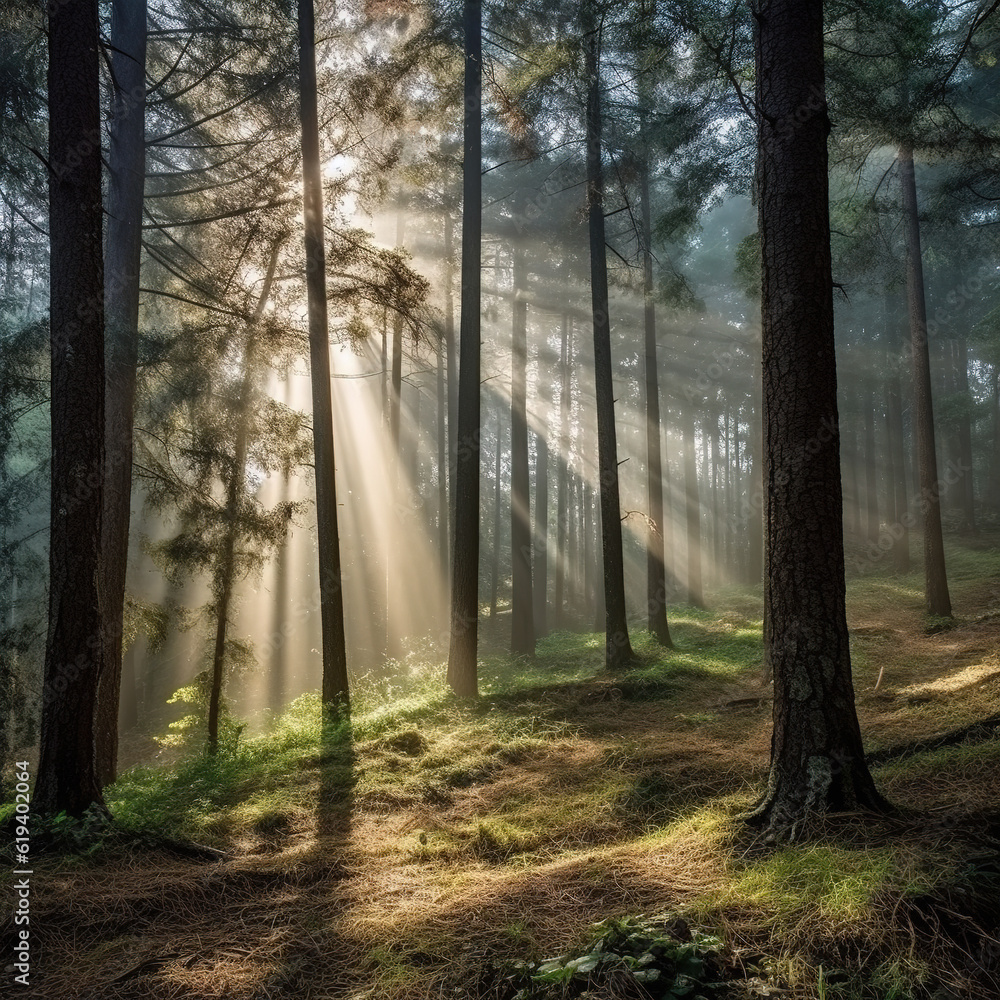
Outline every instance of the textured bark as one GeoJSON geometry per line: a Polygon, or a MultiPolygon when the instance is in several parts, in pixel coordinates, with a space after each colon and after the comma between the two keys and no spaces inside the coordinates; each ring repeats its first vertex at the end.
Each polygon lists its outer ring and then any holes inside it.
{"type": "Polygon", "coordinates": [[[907,293],[913,370],[914,412],[919,472],[919,504],[923,517],[925,580],[925,594],[928,614],[951,617],[951,606],[946,571],[941,520],[927,327],[917,199],[912,149],[903,145],[899,151],[898,160],[902,190],[902,207],[906,244],[907,293]]]}
{"type": "Polygon", "coordinates": [[[610,330],[603,195],[602,130],[599,59],[600,34],[590,0],[584,5],[585,53],[588,85],[587,124],[587,177],[597,422],[603,568],[604,624],[606,636],[605,666],[610,670],[620,670],[634,659],[628,633],[624,587],[624,574],[610,330]]]}
{"type": "Polygon", "coordinates": [[[885,808],[866,767],[854,700],[846,615],[829,224],[826,138],[829,126],[824,100],[817,112],[802,120],[795,110],[812,106],[823,91],[823,5],[796,0],[767,0],[760,5],[756,48],[759,161],[759,227],[762,247],[763,389],[766,477],[768,660],[774,675],[774,723],[768,791],[750,818],[778,837],[797,838],[813,816],[830,811],[885,808]]]}
{"type": "Polygon", "coordinates": [[[453,553],[451,632],[447,681],[459,696],[475,697],[478,693],[477,666],[478,610],[479,522],[480,356],[481,238],[482,217],[481,130],[481,82],[482,68],[481,7],[479,0],[464,0],[465,81],[462,260],[458,433],[455,500],[456,508],[455,543],[453,553]]]}
{"type": "Polygon", "coordinates": [[[104,807],[95,754],[95,719],[99,686],[103,664],[103,610],[99,583],[105,449],[104,330],[99,78],[98,73],[98,6],[96,0],[76,0],[50,7],[48,66],[51,404],[51,490],[49,612],[42,697],[41,746],[32,806],[42,816],[64,811],[77,817],[93,804],[104,807]]]}
{"type": "Polygon", "coordinates": [[[314,447],[322,650],[322,703],[327,711],[335,714],[349,710],[349,698],[337,508],[326,288],[322,190],[317,108],[314,13],[312,0],[298,0],[300,100],[304,186],[304,222],[312,397],[312,422],[314,447]]]}
{"type": "MultiPolygon", "coordinates": [[[[511,479],[510,512],[512,590],[511,652],[516,655],[533,655],[535,642],[533,618],[530,501],[530,476],[526,406],[527,370],[527,336],[526,273],[523,247],[515,236],[513,260],[511,423],[511,479]]],[[[515,212],[520,214],[521,204],[515,206],[515,212]]]]}
{"type": "Polygon", "coordinates": [[[641,210],[643,265],[644,323],[644,371],[647,472],[647,500],[649,523],[646,540],[647,572],[647,619],[649,631],[662,646],[673,648],[666,612],[667,596],[664,550],[664,520],[662,451],[660,428],[660,410],[657,359],[653,272],[650,193],[649,188],[649,164],[647,155],[641,169],[641,210]]]}
{"type": "Polygon", "coordinates": [[[117,0],[112,7],[110,56],[113,85],[108,155],[107,236],[104,279],[106,336],[104,509],[102,526],[101,579],[104,620],[104,666],[99,693],[97,723],[97,768],[102,786],[112,783],[117,775],[119,715],[122,675],[124,598],[128,555],[133,455],[133,426],[138,346],[139,289],[145,158],[145,92],[146,0],[117,0]]]}

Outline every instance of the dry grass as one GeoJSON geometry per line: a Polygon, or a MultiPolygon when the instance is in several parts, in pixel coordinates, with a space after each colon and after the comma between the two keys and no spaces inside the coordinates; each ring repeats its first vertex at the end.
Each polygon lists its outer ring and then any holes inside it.
{"type": "MultiPolygon", "coordinates": [[[[715,616],[693,614],[676,629],[686,648],[673,659],[686,670],[701,657],[719,666],[686,674],[647,701],[601,676],[496,697],[482,710],[457,710],[395,723],[357,740],[334,785],[322,754],[304,751],[298,770],[220,806],[205,833],[228,845],[230,860],[203,864],[135,846],[113,846],[91,860],[41,859],[32,883],[33,984],[18,995],[69,1000],[163,998],[258,1000],[293,997],[404,1000],[488,995],[484,972],[498,958],[554,955],[582,942],[590,924],[610,916],[675,911],[725,938],[727,962],[750,997],[765,981],[782,986],[785,997],[818,998],[818,968],[854,970],[851,984],[823,986],[826,996],[888,999],[900,983],[937,979],[958,996],[990,996],[978,969],[1000,955],[989,918],[957,894],[955,878],[963,860],[984,850],[980,829],[954,817],[995,807],[1000,798],[1000,740],[885,763],[875,775],[888,795],[941,821],[833,822],[806,848],[765,849],[737,820],[766,779],[771,708],[746,631],[753,628],[752,600],[736,593],[715,616]],[[726,670],[723,652],[733,649],[743,658],[726,670]]],[[[859,711],[868,742],[881,747],[943,731],[996,712],[1000,685],[1000,618],[995,586],[970,579],[955,589],[965,617],[949,632],[924,633],[919,592],[886,578],[854,587],[851,605],[859,711]]]]}

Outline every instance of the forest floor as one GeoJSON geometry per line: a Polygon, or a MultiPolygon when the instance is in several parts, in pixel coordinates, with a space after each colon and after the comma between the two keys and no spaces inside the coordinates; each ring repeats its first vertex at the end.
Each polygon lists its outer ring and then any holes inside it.
{"type": "MultiPolygon", "coordinates": [[[[299,699],[266,736],[245,738],[213,762],[192,754],[171,766],[132,768],[108,793],[119,823],[217,847],[225,856],[209,860],[183,856],[162,843],[75,832],[81,853],[40,856],[32,866],[32,986],[17,989],[22,998],[130,998],[493,998],[604,997],[974,998],[1000,995],[1000,857],[982,815],[1000,804],[1000,731],[972,731],[965,743],[937,748],[900,747],[995,716],[1000,707],[1000,533],[948,544],[955,625],[936,632],[923,613],[922,576],[874,573],[849,583],[849,612],[858,709],[877,784],[891,800],[920,814],[879,823],[841,816],[805,844],[775,848],[757,840],[739,819],[766,783],[770,732],[770,690],[761,683],[760,593],[731,587],[711,594],[710,611],[670,608],[676,651],[660,651],[635,627],[639,664],[621,677],[602,674],[602,636],[556,633],[543,640],[533,663],[485,656],[481,700],[471,707],[447,695],[438,675],[417,667],[393,695],[356,712],[351,729],[320,734],[314,699],[299,699]],[[643,994],[637,977],[614,973],[595,942],[595,922],[642,915],[647,936],[694,942],[690,978],[643,994]],[[539,968],[538,960],[561,955],[571,959],[539,968]],[[728,982],[722,994],[705,984],[714,978],[728,982]]],[[[13,941],[10,921],[0,926],[5,955],[13,941]]]]}

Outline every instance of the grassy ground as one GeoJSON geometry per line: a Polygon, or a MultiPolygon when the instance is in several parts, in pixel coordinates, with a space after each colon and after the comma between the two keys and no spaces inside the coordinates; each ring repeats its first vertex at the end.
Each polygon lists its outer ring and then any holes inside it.
{"type": "MultiPolygon", "coordinates": [[[[351,728],[320,732],[316,700],[300,698],[266,736],[244,739],[214,760],[182,755],[171,768],[133,768],[108,793],[118,823],[222,848],[227,858],[209,863],[110,839],[88,855],[39,859],[32,884],[33,984],[19,996],[62,998],[384,998],[564,996],[590,976],[567,978],[565,962],[546,974],[555,986],[533,988],[505,959],[534,961],[559,955],[599,956],[597,921],[644,914],[674,936],[713,935],[711,975],[730,979],[725,996],[819,998],[996,997],[998,868],[971,814],[995,808],[1000,796],[1000,738],[890,760],[874,769],[879,786],[893,800],[923,815],[871,826],[843,817],[812,844],[775,849],[755,841],[738,819],[766,781],[770,725],[769,690],[761,684],[760,595],[736,589],[714,593],[710,611],[670,609],[677,650],[665,654],[635,631],[640,663],[624,677],[602,675],[602,637],[559,632],[542,641],[533,664],[486,658],[480,703],[463,706],[445,693],[438,668],[414,672],[388,700],[362,691],[351,728]]],[[[849,608],[859,714],[869,749],[889,747],[970,723],[1000,711],[1000,537],[951,546],[949,565],[957,622],[942,632],[923,618],[920,576],[892,577],[878,570],[850,583],[849,608]]],[[[634,977],[595,979],[589,996],[639,996],[634,977]]]]}

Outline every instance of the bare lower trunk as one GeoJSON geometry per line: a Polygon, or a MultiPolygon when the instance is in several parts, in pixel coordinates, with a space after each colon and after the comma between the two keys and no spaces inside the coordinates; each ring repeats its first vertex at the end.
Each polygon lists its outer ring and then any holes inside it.
{"type": "Polygon", "coordinates": [[[104,670],[100,687],[97,720],[97,764],[101,785],[111,784],[117,776],[119,713],[123,648],[123,620],[131,506],[133,443],[132,439],[138,348],[139,289],[145,157],[145,90],[146,0],[118,0],[112,7],[110,56],[113,88],[108,158],[107,233],[104,282],[106,331],[106,382],[104,504],[102,529],[101,580],[104,615],[104,670]]]}
{"type": "Polygon", "coordinates": [[[756,41],[759,213],[762,252],[763,386],[766,467],[767,658],[774,675],[773,733],[768,791],[751,819],[769,828],[774,837],[796,839],[814,817],[829,811],[884,808],[866,765],[855,708],[845,604],[844,561],[828,204],[827,137],[829,126],[823,94],[823,6],[791,0],[764,0],[760,6],[756,41]],[[821,108],[792,129],[781,128],[800,107],[814,106],[818,94],[821,108]]]}
{"type": "Polygon", "coordinates": [[[63,811],[75,817],[103,801],[95,754],[95,715],[103,665],[104,610],[99,579],[105,457],[105,388],[101,171],[101,120],[98,67],[98,5],[96,0],[79,0],[50,7],[48,80],[51,403],[51,482],[49,611],[42,695],[41,742],[32,806],[38,814],[51,816],[63,811]]]}
{"type": "Polygon", "coordinates": [[[590,4],[593,0],[586,0],[584,10],[586,41],[586,70],[588,78],[587,143],[588,215],[589,220],[598,446],[606,642],[605,664],[608,670],[620,670],[633,660],[626,618],[617,447],[615,423],[603,195],[601,92],[599,65],[600,34],[590,4]]]}
{"type": "Polygon", "coordinates": [[[927,328],[917,198],[912,149],[903,145],[899,151],[898,159],[903,197],[902,209],[906,240],[907,291],[910,325],[914,396],[914,419],[916,427],[920,490],[919,505],[923,514],[926,604],[929,614],[951,617],[951,604],[947,580],[940,510],[940,488],[938,479],[927,328]]]}
{"type": "Polygon", "coordinates": [[[322,702],[326,711],[335,714],[349,710],[349,699],[335,475],[335,467],[325,269],[323,207],[318,126],[313,0],[298,0],[300,95],[304,189],[305,244],[312,396],[320,602],[322,637],[322,702]]]}
{"type": "Polygon", "coordinates": [[[698,608],[704,607],[702,580],[700,505],[693,415],[690,411],[690,405],[683,408],[681,420],[682,424],[685,479],[685,501],[687,536],[687,598],[689,603],[698,608]]]}

